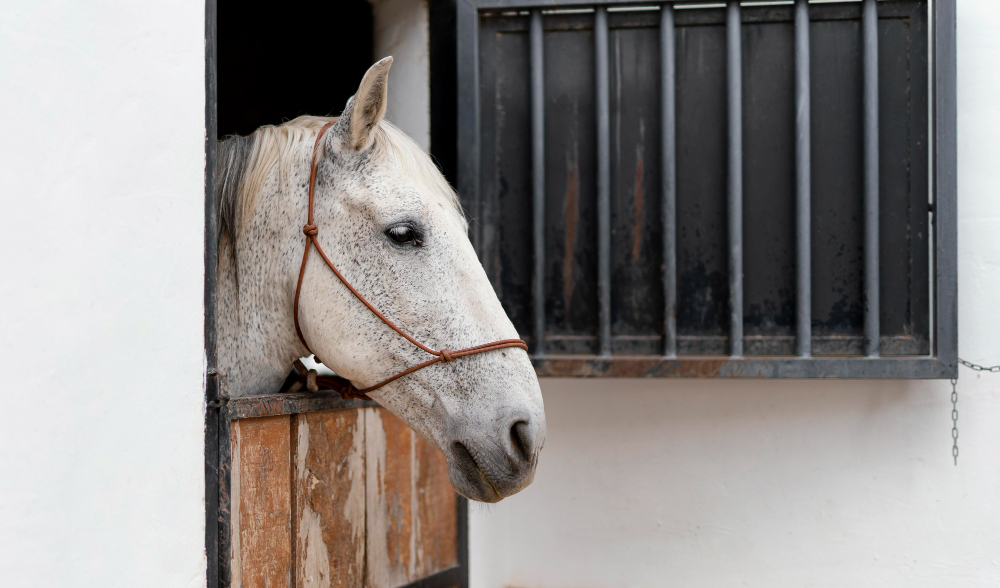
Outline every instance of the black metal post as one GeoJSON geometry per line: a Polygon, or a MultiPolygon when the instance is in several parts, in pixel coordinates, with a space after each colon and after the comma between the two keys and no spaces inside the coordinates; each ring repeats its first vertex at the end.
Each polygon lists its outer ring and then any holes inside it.
{"type": "Polygon", "coordinates": [[[205,533],[207,564],[207,588],[217,588],[220,582],[219,555],[220,531],[219,519],[220,477],[220,422],[219,401],[221,388],[217,365],[217,330],[216,325],[218,246],[218,205],[215,195],[217,133],[217,0],[206,0],[205,5],[205,163],[205,199],[204,268],[205,272],[204,291],[204,350],[206,361],[205,396],[206,405],[205,416],[205,533]]]}
{"type": "Polygon", "coordinates": [[[673,4],[662,4],[661,9],[660,27],[661,103],[662,201],[664,318],[664,356],[675,357],[677,353],[676,310],[677,303],[676,264],[676,154],[675,37],[673,4]]]}
{"type": "Polygon", "coordinates": [[[600,355],[608,357],[611,353],[611,330],[610,323],[611,289],[610,266],[610,106],[607,7],[600,6],[595,11],[596,100],[597,138],[597,205],[598,227],[598,286],[599,308],[599,335],[600,355]]]}
{"type": "Polygon", "coordinates": [[[742,207],[743,189],[742,166],[742,125],[741,18],[739,1],[730,0],[727,5],[726,31],[727,35],[728,122],[728,209],[730,316],[730,356],[739,356],[743,355],[743,274],[742,251],[742,207]]]}
{"type": "Polygon", "coordinates": [[[534,355],[540,357],[545,354],[545,187],[544,96],[544,63],[542,13],[540,9],[532,9],[530,19],[531,107],[533,234],[534,262],[533,299],[534,355]]]}
{"type": "Polygon", "coordinates": [[[864,343],[866,356],[875,357],[879,356],[879,208],[879,144],[878,67],[878,20],[876,0],[864,0],[862,23],[863,30],[864,128],[864,253],[864,286],[865,294],[864,343]]]}
{"type": "Polygon", "coordinates": [[[795,13],[795,60],[796,82],[796,246],[797,268],[797,356],[808,358],[811,354],[811,142],[810,93],[810,58],[809,9],[807,0],[796,0],[795,13]]]}
{"type": "Polygon", "coordinates": [[[957,350],[958,339],[957,322],[958,297],[957,292],[957,117],[956,0],[934,0],[933,5],[933,57],[934,79],[933,87],[934,167],[934,213],[933,217],[934,243],[934,347],[938,360],[945,366],[946,374],[938,377],[954,378],[958,375],[957,350]]]}

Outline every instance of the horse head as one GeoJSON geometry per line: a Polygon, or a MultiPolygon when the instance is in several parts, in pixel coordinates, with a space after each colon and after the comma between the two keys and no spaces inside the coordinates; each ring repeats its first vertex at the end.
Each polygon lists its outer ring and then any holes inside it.
{"type": "MultiPolygon", "coordinates": [[[[468,239],[468,226],[456,195],[426,153],[385,119],[390,57],[373,64],[338,119],[306,117],[255,132],[274,135],[222,148],[220,179],[224,219],[229,218],[232,259],[220,265],[220,272],[232,273],[234,303],[221,300],[233,334],[220,342],[233,363],[252,360],[263,367],[285,365],[310,351],[361,390],[431,358],[374,313],[329,269],[320,254],[309,255],[301,269],[308,186],[314,182],[314,235],[328,259],[367,301],[400,329],[430,349],[457,349],[518,337],[468,239]],[[299,278],[298,315],[293,317],[292,302],[299,278]],[[242,195],[227,198],[226,180],[242,195]],[[318,140],[319,129],[336,120],[318,140]],[[296,317],[302,337],[295,336],[296,317]]],[[[530,484],[546,434],[542,397],[528,354],[521,348],[509,347],[439,362],[395,380],[368,394],[445,453],[452,487],[471,499],[495,503],[530,484]]],[[[276,375],[238,379],[246,394],[271,392],[276,375]]],[[[233,365],[230,373],[249,367],[233,365]]]]}

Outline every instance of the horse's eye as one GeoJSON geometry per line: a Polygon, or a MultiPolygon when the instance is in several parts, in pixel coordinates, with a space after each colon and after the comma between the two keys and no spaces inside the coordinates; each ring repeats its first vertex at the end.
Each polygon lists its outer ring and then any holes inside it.
{"type": "Polygon", "coordinates": [[[419,244],[416,233],[413,228],[407,225],[397,225],[388,229],[386,233],[392,240],[398,243],[405,243],[412,242],[416,244],[419,244]]]}

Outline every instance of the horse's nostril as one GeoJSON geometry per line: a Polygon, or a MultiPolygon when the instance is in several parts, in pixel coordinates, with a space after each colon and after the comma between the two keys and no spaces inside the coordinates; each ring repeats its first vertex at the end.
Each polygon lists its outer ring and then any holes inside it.
{"type": "Polygon", "coordinates": [[[523,420],[519,420],[514,422],[510,429],[511,440],[515,455],[527,462],[532,460],[534,449],[534,440],[533,429],[528,421],[523,420]]]}

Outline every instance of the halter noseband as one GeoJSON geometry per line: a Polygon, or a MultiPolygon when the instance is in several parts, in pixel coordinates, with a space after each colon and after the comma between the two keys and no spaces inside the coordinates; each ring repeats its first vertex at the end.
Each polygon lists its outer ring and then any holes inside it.
{"type": "Polygon", "coordinates": [[[299,339],[308,351],[312,352],[302,333],[298,318],[299,299],[311,246],[315,246],[317,251],[327,265],[356,298],[388,326],[415,346],[435,357],[424,362],[406,369],[376,384],[360,390],[354,387],[349,380],[339,377],[334,378],[324,377],[318,378],[320,386],[338,391],[344,398],[367,398],[366,393],[380,388],[399,378],[439,362],[450,362],[457,358],[505,348],[516,347],[528,350],[526,343],[520,339],[505,339],[457,350],[442,349],[436,351],[424,345],[405,332],[386,317],[361,295],[338,270],[322,249],[318,240],[318,228],[314,221],[314,191],[317,173],[319,148],[322,138],[335,122],[329,122],[320,129],[315,142],[312,157],[308,193],[308,219],[302,230],[306,237],[306,242],[294,298],[293,311],[295,328],[299,339]]]}

